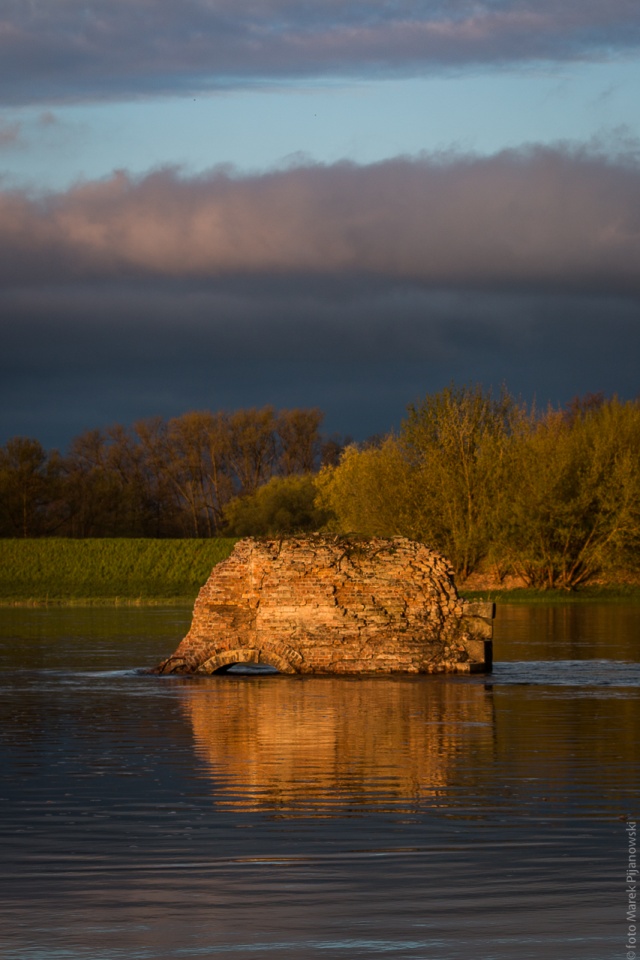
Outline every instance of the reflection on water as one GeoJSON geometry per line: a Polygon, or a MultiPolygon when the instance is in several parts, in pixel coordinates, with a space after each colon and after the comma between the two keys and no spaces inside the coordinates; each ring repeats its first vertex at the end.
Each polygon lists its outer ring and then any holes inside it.
{"type": "Polygon", "coordinates": [[[636,741],[640,722],[640,660],[636,610],[608,606],[498,608],[495,670],[491,676],[367,679],[234,676],[159,678],[142,672],[173,650],[189,624],[189,610],[0,610],[0,954],[4,960],[175,960],[192,957],[365,960],[381,955],[414,960],[610,960],[624,955],[626,819],[637,817],[640,780],[636,741]]]}
{"type": "Polygon", "coordinates": [[[638,662],[640,658],[640,604],[587,603],[545,604],[498,604],[494,626],[494,660],[499,661],[543,661],[595,659],[638,662]]]}
{"type": "Polygon", "coordinates": [[[467,762],[490,762],[493,752],[493,707],[490,695],[481,684],[454,682],[367,679],[359,680],[324,678],[316,682],[284,678],[198,684],[186,683],[181,689],[182,700],[193,729],[196,750],[208,763],[217,802],[227,802],[249,810],[272,806],[283,811],[328,812],[403,799],[417,802],[443,795],[457,765],[467,762]]]}
{"type": "Polygon", "coordinates": [[[387,811],[400,804],[405,810],[436,809],[459,818],[487,818],[499,811],[512,818],[548,813],[539,803],[553,797],[571,805],[573,816],[592,816],[595,811],[623,817],[635,804],[636,779],[627,782],[627,771],[634,769],[640,698],[640,665],[621,664],[616,672],[597,660],[595,670],[581,670],[585,663],[500,664],[489,682],[458,678],[411,680],[266,680],[183,683],[179,695],[192,726],[196,753],[206,761],[212,797],[219,807],[319,816],[366,816],[373,807],[387,811]],[[607,779],[599,780],[599,768],[609,767],[607,779]],[[608,675],[604,691],[600,674],[608,675]]]}

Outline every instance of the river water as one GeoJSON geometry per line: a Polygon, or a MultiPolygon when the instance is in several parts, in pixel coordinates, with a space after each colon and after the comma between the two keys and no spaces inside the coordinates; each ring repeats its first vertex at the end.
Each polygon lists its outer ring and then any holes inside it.
{"type": "Polygon", "coordinates": [[[495,631],[495,668],[491,676],[360,679],[306,678],[241,674],[205,678],[153,677],[142,672],[172,652],[189,625],[190,610],[176,608],[8,609],[0,610],[0,956],[5,960],[145,960],[228,957],[237,960],[364,960],[381,957],[432,960],[515,958],[602,960],[626,957],[628,832],[639,811],[640,606],[500,606],[495,631]]]}

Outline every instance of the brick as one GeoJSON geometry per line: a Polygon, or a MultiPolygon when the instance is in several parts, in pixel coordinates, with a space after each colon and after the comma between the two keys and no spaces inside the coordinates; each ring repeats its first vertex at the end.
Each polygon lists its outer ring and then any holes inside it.
{"type": "Polygon", "coordinates": [[[309,674],[475,672],[490,669],[493,604],[464,603],[457,594],[450,563],[422,544],[403,538],[364,538],[314,535],[277,540],[248,538],[238,542],[230,557],[215,568],[196,599],[191,629],[174,654],[157,667],[159,673],[214,673],[236,662],[270,663],[283,672],[309,674]]]}

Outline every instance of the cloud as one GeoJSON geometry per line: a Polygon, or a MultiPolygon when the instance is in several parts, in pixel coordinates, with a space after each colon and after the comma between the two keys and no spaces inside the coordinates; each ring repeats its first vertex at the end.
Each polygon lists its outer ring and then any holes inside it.
{"type": "Polygon", "coordinates": [[[0,278],[6,285],[126,280],[149,283],[158,280],[215,282],[225,278],[284,277],[307,279],[363,277],[373,284],[411,283],[430,288],[591,292],[624,295],[640,293],[640,164],[632,155],[611,159],[599,154],[554,147],[502,152],[487,158],[467,156],[400,158],[366,166],[347,163],[301,166],[244,178],[222,169],[189,179],[173,169],[159,170],[137,180],[120,171],[107,180],[83,183],[64,193],[34,197],[18,190],[0,193],[0,278]]]}
{"type": "Polygon", "coordinates": [[[330,0],[260,0],[181,0],[149,0],[133,3],[128,0],[67,0],[63,3],[33,0],[28,4],[13,3],[3,12],[0,27],[0,103],[19,103],[125,97],[215,88],[268,79],[336,75],[421,74],[453,66],[608,57],[640,46],[640,16],[636,0],[466,0],[330,0]]]}
{"type": "Polygon", "coordinates": [[[124,285],[57,287],[26,291],[0,291],[3,348],[0,354],[0,444],[13,435],[37,436],[46,446],[64,447],[81,430],[157,415],[172,417],[191,409],[234,409],[272,404],[278,408],[316,405],[326,412],[325,430],[355,435],[358,440],[398,425],[409,403],[452,382],[481,382],[498,390],[504,381],[511,391],[541,403],[564,403],[574,395],[602,391],[631,398],[640,392],[637,359],[640,349],[637,299],[546,294],[539,295],[441,292],[401,286],[380,291],[366,282],[293,285],[287,277],[271,283],[228,282],[215,288],[176,284],[129,288],[124,285]]]}
{"type": "Polygon", "coordinates": [[[250,177],[222,168],[194,178],[168,168],[135,178],[121,171],[104,180],[79,183],[67,192],[38,194],[18,189],[0,191],[0,444],[14,434],[37,436],[47,445],[63,446],[80,430],[154,415],[173,416],[191,408],[228,409],[271,403],[277,407],[318,406],[327,412],[326,429],[363,437],[397,425],[408,402],[455,381],[507,387],[541,403],[565,401],[586,391],[637,395],[640,342],[640,162],[630,142],[624,154],[606,155],[604,149],[532,148],[485,156],[451,155],[398,158],[371,165],[304,163],[250,177]]]}
{"type": "Polygon", "coordinates": [[[57,117],[51,110],[46,110],[42,111],[37,119],[38,124],[42,127],[50,127],[58,125],[59,121],[57,117]]]}
{"type": "Polygon", "coordinates": [[[9,123],[0,120],[0,150],[9,147],[13,147],[19,144],[21,140],[21,124],[17,122],[9,123]]]}

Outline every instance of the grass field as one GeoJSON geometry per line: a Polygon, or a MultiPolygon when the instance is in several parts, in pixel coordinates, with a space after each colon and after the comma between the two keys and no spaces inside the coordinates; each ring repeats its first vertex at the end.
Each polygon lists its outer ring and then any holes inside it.
{"type": "MultiPolygon", "coordinates": [[[[216,563],[228,558],[236,539],[91,539],[43,538],[30,540],[0,539],[0,605],[56,603],[73,604],[143,604],[192,602],[216,563]]],[[[640,587],[628,585],[586,586],[574,592],[529,589],[460,591],[465,598],[494,600],[504,603],[559,603],[592,601],[607,602],[640,602],[640,587]]]]}
{"type": "Polygon", "coordinates": [[[0,539],[0,604],[27,603],[142,603],[181,602],[193,600],[215,564],[228,557],[236,541],[232,539],[165,540],[149,539],[97,539],[77,540],[62,538],[47,538],[30,540],[0,539]]]}

